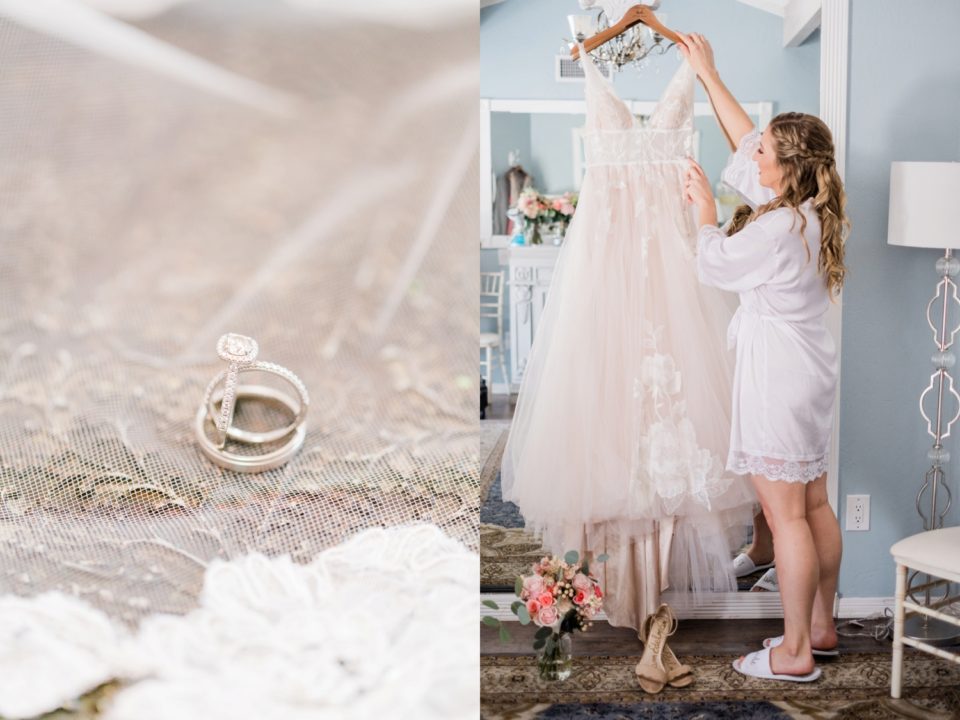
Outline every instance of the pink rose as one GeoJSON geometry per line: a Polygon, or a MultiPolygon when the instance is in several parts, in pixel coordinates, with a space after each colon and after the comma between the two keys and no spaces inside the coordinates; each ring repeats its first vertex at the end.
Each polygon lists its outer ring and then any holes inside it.
{"type": "Polygon", "coordinates": [[[537,618],[538,624],[542,626],[550,626],[557,622],[559,615],[556,606],[551,605],[547,607],[542,607],[539,611],[537,618]]]}
{"type": "Polygon", "coordinates": [[[593,583],[584,573],[577,573],[572,580],[572,585],[576,590],[580,590],[585,592],[591,588],[593,583]]]}
{"type": "Polygon", "coordinates": [[[554,199],[552,202],[552,209],[560,211],[563,205],[563,201],[562,200],[558,198],[559,199],[554,199]]]}
{"type": "Polygon", "coordinates": [[[528,601],[526,605],[528,611],[531,617],[535,617],[540,609],[540,605],[535,599],[531,599],[533,600],[528,601]]]}
{"type": "Polygon", "coordinates": [[[575,594],[573,601],[577,605],[583,605],[587,598],[586,594],[581,590],[575,594]]]}
{"type": "Polygon", "coordinates": [[[603,596],[599,585],[594,585],[593,592],[594,590],[594,595],[598,598],[602,598],[603,596]]]}
{"type": "Polygon", "coordinates": [[[546,607],[550,606],[554,604],[554,595],[550,592],[543,592],[538,599],[542,607],[546,607]]]}
{"type": "Polygon", "coordinates": [[[558,208],[561,213],[568,216],[574,214],[575,208],[572,204],[568,203],[564,203],[558,208]]]}
{"type": "Polygon", "coordinates": [[[541,575],[534,574],[534,575],[525,577],[523,581],[523,588],[530,596],[535,597],[543,593],[544,591],[544,580],[541,575]]]}

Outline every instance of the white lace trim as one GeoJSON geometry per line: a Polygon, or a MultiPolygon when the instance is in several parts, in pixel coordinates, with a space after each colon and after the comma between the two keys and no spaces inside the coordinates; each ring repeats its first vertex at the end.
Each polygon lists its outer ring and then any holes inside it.
{"type": "Polygon", "coordinates": [[[745,474],[760,475],[772,480],[791,482],[811,482],[827,471],[829,457],[827,453],[818,458],[810,460],[792,460],[753,455],[748,453],[735,451],[730,454],[727,464],[727,469],[737,474],[745,474]]]}

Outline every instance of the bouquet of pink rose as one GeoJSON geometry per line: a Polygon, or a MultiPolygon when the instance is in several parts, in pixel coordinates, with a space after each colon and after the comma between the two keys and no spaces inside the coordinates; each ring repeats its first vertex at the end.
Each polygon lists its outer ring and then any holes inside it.
{"type": "MultiPolygon", "coordinates": [[[[603,594],[598,581],[590,572],[587,559],[580,560],[579,553],[570,550],[562,559],[550,556],[532,565],[532,575],[517,577],[514,590],[519,599],[512,603],[511,610],[524,625],[532,622],[540,628],[535,635],[533,647],[537,650],[541,677],[545,679],[565,679],[571,673],[570,635],[576,630],[585,631],[592,625],[593,618],[602,608],[603,594]]],[[[503,623],[496,618],[486,616],[481,620],[487,625],[499,628],[501,640],[506,641],[511,637],[503,623]]],[[[482,604],[493,609],[499,609],[495,601],[485,600],[482,604]]],[[[597,562],[604,562],[608,557],[604,554],[596,558],[597,562]]]]}
{"type": "Polygon", "coordinates": [[[578,194],[569,192],[559,196],[549,196],[543,195],[533,188],[526,188],[521,193],[517,202],[517,207],[524,216],[524,231],[532,231],[530,243],[535,244],[540,242],[540,231],[542,226],[552,225],[559,234],[563,234],[575,211],[578,201],[578,194]]]}

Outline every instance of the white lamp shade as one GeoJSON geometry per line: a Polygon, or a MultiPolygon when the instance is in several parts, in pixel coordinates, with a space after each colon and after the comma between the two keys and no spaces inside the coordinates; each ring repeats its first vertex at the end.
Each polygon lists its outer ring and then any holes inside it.
{"type": "Polygon", "coordinates": [[[960,229],[956,222],[956,212],[960,204],[960,162],[894,162],[891,167],[888,236],[888,244],[913,247],[949,249],[960,248],[960,229]]]}

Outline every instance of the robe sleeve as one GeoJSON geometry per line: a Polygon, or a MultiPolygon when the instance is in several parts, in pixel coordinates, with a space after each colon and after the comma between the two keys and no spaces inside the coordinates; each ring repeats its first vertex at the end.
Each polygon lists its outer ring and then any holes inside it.
{"type": "Polygon", "coordinates": [[[706,285],[733,292],[745,292],[770,282],[777,274],[779,262],[776,238],[765,228],[763,223],[755,221],[748,224],[739,232],[728,237],[721,229],[711,225],[705,225],[700,228],[697,238],[697,275],[700,282],[706,285]]]}
{"type": "Polygon", "coordinates": [[[760,130],[754,129],[741,138],[738,148],[730,158],[726,166],[721,173],[721,180],[737,192],[743,200],[747,204],[753,209],[774,199],[776,195],[772,189],[760,185],[759,178],[759,169],[752,157],[760,144],[760,130]]]}

